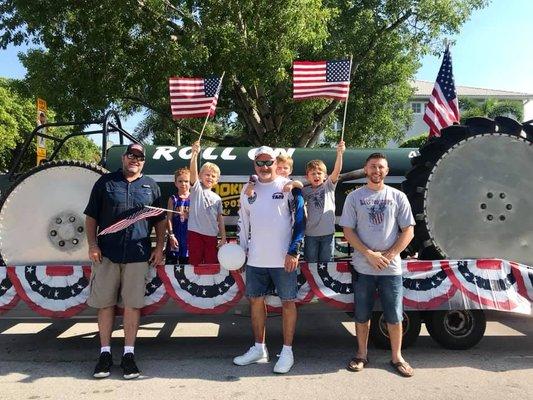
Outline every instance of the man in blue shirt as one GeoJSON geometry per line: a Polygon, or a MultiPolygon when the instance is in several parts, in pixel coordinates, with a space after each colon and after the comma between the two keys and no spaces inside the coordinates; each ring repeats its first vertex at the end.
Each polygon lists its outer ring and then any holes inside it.
{"type": "Polygon", "coordinates": [[[97,236],[97,232],[108,227],[133,209],[139,209],[146,205],[161,207],[161,195],[159,187],[154,180],[141,174],[145,161],[145,153],[142,145],[135,143],[129,145],[122,157],[122,169],[102,176],[95,184],[85,211],[86,217],[86,230],[89,247],[89,257],[93,263],[91,279],[91,286],[88,305],[98,309],[98,322],[101,347],[100,356],[93,375],[96,379],[108,377],[113,363],[110,348],[111,335],[113,326],[115,305],[120,302],[124,309],[123,319],[125,338],[124,352],[121,364],[125,379],[137,378],[140,373],[134,361],[134,346],[140,318],[140,310],[144,305],[145,284],[150,265],[162,265],[165,227],[165,215],[140,220],[127,228],[115,233],[97,236]],[[156,248],[151,249],[150,233],[154,224],[156,232],[156,248]]]}

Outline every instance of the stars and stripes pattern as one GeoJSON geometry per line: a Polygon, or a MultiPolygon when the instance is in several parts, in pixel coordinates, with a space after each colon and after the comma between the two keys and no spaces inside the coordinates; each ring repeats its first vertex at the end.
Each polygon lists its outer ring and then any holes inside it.
{"type": "Polygon", "coordinates": [[[143,219],[157,216],[168,211],[166,209],[148,206],[142,206],[144,207],[134,212],[130,215],[124,218],[123,218],[99,232],[98,236],[114,233],[118,232],[143,219]]]}
{"type": "MultiPolygon", "coordinates": [[[[487,309],[513,312],[530,315],[533,308],[533,267],[505,260],[491,259],[471,260],[403,260],[403,301],[405,309],[416,310],[454,310],[487,309]]],[[[90,291],[91,267],[78,265],[25,265],[19,266],[0,266],[0,286],[4,286],[0,294],[0,313],[13,309],[19,297],[35,312],[42,316],[56,318],[68,318],[83,310],[90,291]]],[[[206,314],[214,314],[224,312],[236,305],[244,295],[245,285],[241,272],[222,270],[218,264],[195,265],[166,265],[151,269],[145,289],[145,306],[141,312],[147,314],[155,311],[165,303],[169,295],[187,312],[206,314]]],[[[298,297],[299,303],[306,303],[315,295],[321,300],[336,308],[352,312],[354,299],[351,268],[347,262],[327,263],[302,263],[298,281],[299,291],[298,297]]]]}
{"type": "Polygon", "coordinates": [[[170,102],[172,115],[174,119],[180,119],[202,117],[214,117],[221,85],[221,77],[215,76],[205,78],[171,77],[169,80],[170,102]]]}
{"type": "Polygon", "coordinates": [[[351,66],[350,60],[333,60],[329,61],[294,61],[293,66],[293,99],[300,100],[311,98],[329,98],[343,101],[347,99],[349,93],[351,66]]]}
{"type": "Polygon", "coordinates": [[[440,136],[440,130],[455,123],[458,123],[460,119],[460,114],[457,95],[454,80],[452,68],[452,62],[448,46],[445,51],[442,63],[429,101],[426,107],[423,119],[428,125],[430,129],[429,136],[440,136]]]}
{"type": "Polygon", "coordinates": [[[79,265],[28,265],[26,266],[9,266],[7,271],[10,279],[16,289],[17,293],[31,310],[42,316],[54,318],[70,318],[85,309],[90,290],[91,267],[79,265]]]}

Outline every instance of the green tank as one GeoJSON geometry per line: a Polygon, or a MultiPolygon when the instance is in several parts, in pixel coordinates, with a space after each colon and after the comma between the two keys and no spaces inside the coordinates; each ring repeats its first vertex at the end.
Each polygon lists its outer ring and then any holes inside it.
{"type": "MultiPolygon", "coordinates": [[[[521,124],[509,118],[499,117],[493,120],[485,118],[472,118],[464,125],[452,126],[442,130],[441,137],[432,139],[419,149],[347,149],[344,155],[343,168],[336,194],[336,213],[340,214],[347,194],[366,182],[361,168],[369,154],[379,151],[386,155],[391,169],[385,183],[404,191],[409,199],[416,219],[415,238],[408,249],[410,253],[428,259],[451,258],[501,258],[531,264],[533,236],[533,197],[533,182],[525,172],[533,168],[532,123],[521,124]]],[[[0,175],[0,252],[5,261],[26,264],[87,262],[86,242],[83,231],[84,209],[92,186],[101,174],[119,168],[126,144],[112,146],[103,152],[100,166],[74,161],[53,161],[49,161],[25,173],[17,173],[17,161],[6,175],[0,175]],[[61,219],[61,226],[54,225],[61,219]]],[[[252,160],[255,148],[229,147],[207,147],[202,149],[200,163],[208,161],[216,163],[222,171],[220,181],[214,189],[222,198],[226,224],[231,228],[236,222],[240,191],[253,172],[252,160]]],[[[174,192],[174,170],[189,165],[191,147],[146,146],[147,161],[143,171],[161,185],[164,201],[174,192]]],[[[294,161],[293,179],[304,179],[306,163],[313,159],[322,159],[330,171],[333,167],[336,154],[335,148],[276,148],[276,152],[287,152],[294,161]]],[[[108,148],[107,134],[119,132],[121,142],[137,140],[122,129],[116,115],[108,115],[102,122],[102,149],[108,148]]],[[[39,133],[38,127],[26,142],[22,152],[28,151],[30,140],[39,133]]],[[[69,125],[64,123],[47,125],[69,125]]]]}

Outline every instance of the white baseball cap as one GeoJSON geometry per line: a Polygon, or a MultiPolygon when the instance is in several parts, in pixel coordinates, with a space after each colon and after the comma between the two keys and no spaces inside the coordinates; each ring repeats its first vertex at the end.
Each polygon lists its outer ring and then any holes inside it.
{"type": "Polygon", "coordinates": [[[273,161],[276,157],[276,155],[274,151],[271,147],[267,146],[260,146],[255,152],[254,159],[257,159],[259,156],[264,154],[270,156],[270,157],[273,161]]]}

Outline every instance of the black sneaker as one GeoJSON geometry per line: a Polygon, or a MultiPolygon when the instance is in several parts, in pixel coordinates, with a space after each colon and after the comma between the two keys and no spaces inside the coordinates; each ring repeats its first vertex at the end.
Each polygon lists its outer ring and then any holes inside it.
{"type": "Polygon", "coordinates": [[[136,366],[133,353],[126,353],[122,358],[121,365],[122,370],[123,368],[123,375],[124,379],[134,379],[140,376],[140,372],[137,366],[136,366]]]}
{"type": "Polygon", "coordinates": [[[113,364],[112,357],[110,352],[102,352],[99,357],[98,362],[94,370],[93,376],[100,379],[108,377],[110,374],[110,369],[113,364]]]}

